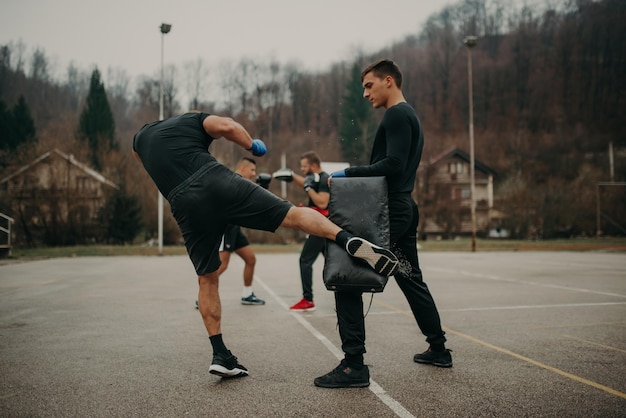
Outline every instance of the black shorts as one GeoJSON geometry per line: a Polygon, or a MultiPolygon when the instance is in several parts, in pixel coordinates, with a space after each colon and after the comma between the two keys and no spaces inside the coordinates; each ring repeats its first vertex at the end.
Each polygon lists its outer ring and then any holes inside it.
{"type": "Polygon", "coordinates": [[[167,198],[174,216],[182,233],[189,256],[198,275],[202,275],[216,271],[220,267],[219,248],[227,225],[232,224],[249,228],[274,232],[278,228],[293,205],[289,202],[281,199],[253,182],[242,177],[213,159],[202,167],[186,180],[171,191],[167,198]]]}
{"type": "Polygon", "coordinates": [[[222,241],[220,245],[219,251],[225,251],[232,252],[236,251],[241,248],[248,246],[249,242],[239,226],[235,225],[228,225],[222,238],[222,241]]]}

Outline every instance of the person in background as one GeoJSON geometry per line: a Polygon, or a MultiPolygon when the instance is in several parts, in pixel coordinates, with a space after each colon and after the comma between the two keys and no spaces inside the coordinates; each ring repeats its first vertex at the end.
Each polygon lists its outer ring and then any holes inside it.
{"type": "MultiPolygon", "coordinates": [[[[306,206],[319,212],[328,217],[328,205],[330,197],[330,191],[328,183],[329,175],[322,170],[320,157],[315,151],[309,151],[300,156],[300,169],[303,175],[299,175],[288,169],[279,170],[274,177],[284,181],[292,181],[303,188],[309,199],[306,206]]],[[[315,305],[313,297],[313,265],[320,254],[324,254],[325,246],[325,238],[313,235],[308,235],[302,249],[299,260],[300,268],[300,277],[302,286],[303,298],[289,309],[293,311],[306,312],[315,310],[315,305]]]]}

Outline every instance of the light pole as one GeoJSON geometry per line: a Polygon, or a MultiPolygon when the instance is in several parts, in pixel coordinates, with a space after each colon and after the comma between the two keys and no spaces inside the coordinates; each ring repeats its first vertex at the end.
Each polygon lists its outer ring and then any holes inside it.
{"type": "MultiPolygon", "coordinates": [[[[164,38],[165,34],[169,33],[171,29],[171,24],[162,23],[160,26],[161,38],[161,72],[160,83],[159,106],[159,120],[164,120],[163,103],[163,92],[164,70],[164,38]]],[[[159,191],[158,194],[158,254],[163,255],[163,209],[164,205],[163,201],[163,197],[159,191]]]]}
{"type": "Polygon", "coordinates": [[[475,168],[474,145],[473,114],[472,62],[471,50],[477,43],[477,36],[467,36],[464,41],[468,51],[468,75],[469,97],[469,130],[470,152],[470,183],[471,205],[472,242],[471,243],[471,248],[472,252],[476,252],[476,210],[475,187],[475,168]]]}

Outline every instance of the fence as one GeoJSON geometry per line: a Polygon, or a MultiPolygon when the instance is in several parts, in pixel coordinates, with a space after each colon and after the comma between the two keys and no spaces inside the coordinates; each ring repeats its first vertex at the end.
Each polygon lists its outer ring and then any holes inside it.
{"type": "Polygon", "coordinates": [[[14,219],[0,212],[0,256],[11,256],[11,227],[14,222],[14,219]],[[4,238],[3,234],[6,234],[6,241],[4,238]]]}

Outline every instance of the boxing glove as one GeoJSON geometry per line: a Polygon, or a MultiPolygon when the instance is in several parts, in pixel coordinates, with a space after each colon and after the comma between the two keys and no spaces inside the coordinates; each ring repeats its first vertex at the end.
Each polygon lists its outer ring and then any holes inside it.
{"type": "Polygon", "coordinates": [[[320,177],[318,173],[312,173],[308,175],[305,178],[303,186],[304,187],[304,191],[307,192],[311,189],[316,187],[319,183],[320,179],[320,177]]]}
{"type": "Polygon", "coordinates": [[[267,150],[267,149],[264,143],[261,139],[253,139],[251,147],[247,150],[249,151],[255,156],[262,156],[266,154],[267,150]]]}
{"type": "Polygon", "coordinates": [[[271,175],[267,173],[260,173],[257,177],[256,179],[256,183],[265,189],[268,189],[270,183],[272,179],[271,175]]]}
{"type": "Polygon", "coordinates": [[[287,182],[292,182],[293,180],[293,170],[287,168],[283,168],[273,173],[272,177],[275,179],[287,182]]]}

